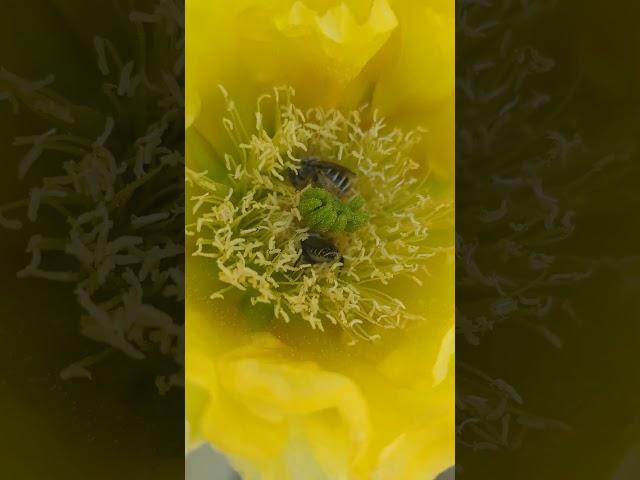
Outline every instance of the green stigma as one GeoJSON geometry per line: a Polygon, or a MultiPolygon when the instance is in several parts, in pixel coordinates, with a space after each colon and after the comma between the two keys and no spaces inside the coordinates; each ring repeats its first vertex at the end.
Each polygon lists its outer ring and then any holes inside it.
{"type": "Polygon", "coordinates": [[[347,202],[343,202],[333,194],[325,189],[313,187],[303,191],[298,206],[304,225],[314,231],[321,232],[355,232],[367,223],[369,218],[365,212],[359,211],[364,206],[364,200],[359,196],[352,197],[347,202]]]}

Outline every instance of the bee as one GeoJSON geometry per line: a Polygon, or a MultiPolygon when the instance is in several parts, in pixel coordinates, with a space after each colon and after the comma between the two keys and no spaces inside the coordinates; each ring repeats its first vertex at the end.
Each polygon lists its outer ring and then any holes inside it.
{"type": "Polygon", "coordinates": [[[289,175],[291,182],[296,188],[302,188],[309,184],[325,188],[338,196],[343,197],[349,193],[351,186],[351,181],[356,174],[348,168],[331,162],[323,161],[316,157],[309,157],[301,160],[301,166],[297,173],[292,170],[289,175]]]}
{"type": "Polygon", "coordinates": [[[311,233],[306,239],[301,242],[301,246],[302,252],[299,261],[310,264],[331,263],[338,261],[342,261],[343,259],[334,243],[328,239],[317,234],[311,233]]]}

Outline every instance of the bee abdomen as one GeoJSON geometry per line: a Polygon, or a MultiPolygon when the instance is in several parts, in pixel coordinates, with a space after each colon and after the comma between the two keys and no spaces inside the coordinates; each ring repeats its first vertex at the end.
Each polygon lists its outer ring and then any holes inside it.
{"type": "Polygon", "coordinates": [[[316,249],[311,252],[314,257],[323,259],[332,260],[336,259],[338,257],[338,253],[336,250],[325,248],[321,248],[323,249],[316,249]]]}
{"type": "Polygon", "coordinates": [[[290,179],[292,184],[298,188],[302,188],[309,184],[326,188],[343,197],[349,193],[351,186],[351,176],[356,175],[345,167],[329,162],[322,161],[316,157],[309,157],[301,161],[301,166],[298,172],[290,173],[290,179]]]}
{"type": "Polygon", "coordinates": [[[332,263],[341,259],[341,255],[335,245],[329,240],[313,234],[302,242],[302,260],[312,264],[327,263],[332,263]]]}
{"type": "Polygon", "coordinates": [[[327,177],[333,184],[337,188],[343,193],[346,193],[349,189],[350,183],[348,177],[344,173],[334,169],[329,169],[326,173],[327,177]]]}
{"type": "Polygon", "coordinates": [[[343,175],[337,185],[340,190],[344,193],[348,192],[348,191],[350,187],[350,182],[348,177],[343,175]]]}

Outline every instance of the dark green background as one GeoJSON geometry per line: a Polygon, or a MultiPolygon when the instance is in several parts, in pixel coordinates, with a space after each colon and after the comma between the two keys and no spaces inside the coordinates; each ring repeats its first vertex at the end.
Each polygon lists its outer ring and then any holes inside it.
{"type": "MultiPolygon", "coordinates": [[[[490,180],[493,175],[517,176],[527,165],[548,152],[550,130],[580,135],[583,145],[571,155],[566,167],[556,162],[539,173],[547,192],[558,198],[561,207],[575,210],[575,231],[567,239],[542,245],[546,233],[540,225],[522,238],[525,245],[556,258],[557,272],[588,271],[591,277],[546,292],[571,305],[575,315],[556,307],[543,319],[532,319],[553,331],[563,344],[559,348],[522,323],[502,318],[474,347],[460,333],[457,340],[458,384],[460,392],[466,381],[465,363],[510,383],[524,399],[522,410],[563,423],[565,428],[549,428],[529,432],[519,448],[501,445],[495,450],[476,451],[460,442],[457,449],[458,477],[462,479],[583,480],[630,480],[640,478],[640,375],[638,347],[640,340],[640,155],[638,148],[640,128],[640,31],[637,27],[640,3],[632,0],[594,1],[561,0],[557,2],[509,2],[497,0],[488,7],[465,7],[458,1],[457,74],[462,79],[467,68],[478,61],[498,58],[502,36],[510,31],[515,45],[531,45],[556,62],[553,70],[531,76],[510,93],[509,99],[536,91],[551,96],[548,105],[517,117],[497,132],[494,148],[464,152],[460,135],[457,140],[456,229],[467,241],[476,242],[483,269],[519,280],[532,277],[530,271],[515,264],[505,265],[498,258],[498,241],[511,233],[507,224],[498,222],[490,225],[477,221],[478,208],[496,209],[502,197],[490,180]],[[469,20],[496,21],[483,35],[473,39],[459,30],[463,10],[469,20]],[[618,159],[578,184],[570,187],[573,181],[611,153],[618,159]]],[[[483,105],[457,91],[457,129],[478,129],[495,121],[503,104],[498,102],[483,105]]],[[[477,305],[490,296],[490,291],[467,287],[467,276],[458,264],[456,303],[459,312],[480,311],[477,305]]],[[[510,198],[510,210],[524,212],[536,206],[532,192],[510,198]]],[[[478,85],[487,89],[502,86],[503,78],[478,75],[478,85]]],[[[458,412],[458,424],[466,418],[464,412],[458,412]]]]}
{"type": "MultiPolygon", "coordinates": [[[[15,273],[27,264],[26,243],[30,230],[28,224],[24,232],[0,230],[0,414],[2,422],[0,438],[0,477],[20,479],[175,479],[184,477],[184,402],[182,389],[175,389],[163,396],[158,395],[154,380],[163,360],[136,362],[116,353],[92,369],[93,381],[75,379],[63,382],[59,377],[61,369],[89,354],[100,352],[101,346],[79,335],[78,320],[80,312],[69,285],[37,280],[17,280],[15,273]]],[[[150,11],[151,1],[7,0],[2,2],[0,18],[0,66],[26,78],[40,79],[51,73],[55,75],[55,90],[73,102],[98,109],[102,108],[101,80],[92,43],[93,34],[110,38],[125,56],[131,56],[130,25],[125,14],[132,9],[150,11]]],[[[15,116],[8,102],[0,102],[0,204],[24,197],[26,189],[17,179],[17,161],[26,151],[12,146],[14,136],[39,134],[51,127],[25,109],[15,116]]]]}

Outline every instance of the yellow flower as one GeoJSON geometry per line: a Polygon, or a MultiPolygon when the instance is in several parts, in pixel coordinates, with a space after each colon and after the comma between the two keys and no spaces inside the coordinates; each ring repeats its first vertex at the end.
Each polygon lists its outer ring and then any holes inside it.
{"type": "Polygon", "coordinates": [[[226,454],[245,479],[431,479],[454,463],[453,332],[453,34],[453,1],[395,1],[247,0],[236,2],[189,0],[187,4],[187,200],[186,355],[187,413],[192,440],[206,440],[226,454]],[[370,222],[356,232],[331,237],[344,259],[332,265],[307,265],[297,261],[307,230],[301,225],[297,206],[300,194],[286,178],[312,152],[354,169],[370,222]]]}

